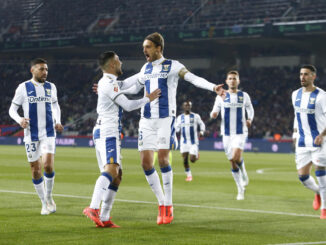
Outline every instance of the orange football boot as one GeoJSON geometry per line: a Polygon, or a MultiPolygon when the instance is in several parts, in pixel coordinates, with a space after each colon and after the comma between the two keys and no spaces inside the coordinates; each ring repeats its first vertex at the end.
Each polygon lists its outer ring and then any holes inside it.
{"type": "Polygon", "coordinates": [[[164,205],[160,205],[158,209],[159,210],[157,218],[157,224],[159,225],[163,224],[163,219],[165,211],[165,207],[164,205]]]}
{"type": "Polygon", "coordinates": [[[172,206],[167,206],[166,205],[165,210],[163,218],[163,224],[170,224],[173,220],[174,216],[173,218],[173,206],[171,205],[172,206]]]}
{"type": "Polygon", "coordinates": [[[102,226],[104,226],[101,220],[100,221],[99,213],[99,209],[93,209],[89,207],[87,207],[83,210],[83,214],[90,218],[96,225],[104,227],[102,226]]]}
{"type": "Polygon", "coordinates": [[[316,192],[315,197],[313,201],[313,209],[315,210],[319,210],[321,205],[321,199],[320,194],[317,194],[316,192]]]}

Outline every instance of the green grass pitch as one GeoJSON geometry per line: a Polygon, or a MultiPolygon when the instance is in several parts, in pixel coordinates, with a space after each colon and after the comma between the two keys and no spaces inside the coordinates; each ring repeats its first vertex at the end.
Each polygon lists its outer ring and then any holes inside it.
{"type": "Polygon", "coordinates": [[[67,245],[72,244],[151,244],[156,245],[185,244],[278,244],[326,241],[326,220],[319,220],[319,211],[312,210],[313,193],[302,186],[297,177],[293,154],[244,153],[244,158],[250,179],[245,201],[236,201],[236,187],[231,174],[229,164],[223,152],[215,152],[201,151],[199,161],[191,165],[193,176],[193,182],[185,182],[185,176],[181,157],[178,151],[173,152],[174,187],[173,191],[174,209],[174,220],[172,224],[160,226],[156,225],[157,206],[155,197],[147,183],[140,165],[139,153],[133,149],[123,149],[123,180],[117,195],[115,204],[111,213],[113,221],[123,227],[119,229],[99,229],[81,213],[83,208],[89,205],[95,182],[99,174],[94,148],[69,148],[57,147],[55,162],[56,175],[55,179],[54,196],[57,206],[57,212],[48,216],[40,216],[41,204],[33,188],[29,166],[26,160],[24,146],[0,146],[0,244],[43,244],[67,245]]]}

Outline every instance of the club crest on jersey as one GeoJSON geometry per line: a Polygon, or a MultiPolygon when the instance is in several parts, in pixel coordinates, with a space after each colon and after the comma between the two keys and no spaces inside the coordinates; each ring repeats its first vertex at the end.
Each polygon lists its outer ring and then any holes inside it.
{"type": "Polygon", "coordinates": [[[190,118],[190,123],[194,123],[194,118],[190,118]]]}
{"type": "Polygon", "coordinates": [[[118,92],[119,89],[118,86],[114,86],[114,92],[118,92]]]}
{"type": "Polygon", "coordinates": [[[243,102],[243,96],[239,96],[239,98],[238,96],[239,102],[243,102]]]}
{"type": "Polygon", "coordinates": [[[170,68],[170,64],[166,64],[168,65],[163,65],[163,67],[162,71],[164,72],[168,72],[170,68]]]}
{"type": "Polygon", "coordinates": [[[316,99],[317,98],[310,98],[309,100],[309,104],[314,104],[316,99]]]}
{"type": "Polygon", "coordinates": [[[46,95],[47,96],[51,96],[51,89],[45,89],[46,95]]]}

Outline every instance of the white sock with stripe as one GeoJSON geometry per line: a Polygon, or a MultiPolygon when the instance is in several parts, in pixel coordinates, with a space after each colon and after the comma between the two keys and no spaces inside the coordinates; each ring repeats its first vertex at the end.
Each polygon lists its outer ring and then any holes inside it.
{"type": "Polygon", "coordinates": [[[167,206],[171,206],[172,204],[172,199],[173,181],[173,172],[170,165],[169,166],[162,168],[161,167],[163,185],[165,197],[164,201],[164,205],[167,206]]]}
{"type": "Polygon", "coordinates": [[[32,179],[34,186],[35,189],[42,203],[42,205],[46,205],[45,194],[45,190],[43,178],[42,176],[41,178],[37,180],[33,179],[32,179]]]}
{"type": "Polygon", "coordinates": [[[231,169],[233,178],[234,178],[238,191],[238,192],[243,191],[242,181],[241,178],[239,168],[238,169],[234,170],[236,169],[231,169]]]}
{"type": "Polygon", "coordinates": [[[315,179],[309,175],[303,175],[299,176],[299,178],[303,185],[307,188],[315,192],[315,193],[319,193],[319,187],[315,181],[315,179]]]}
{"type": "Polygon", "coordinates": [[[106,172],[103,172],[98,178],[96,182],[95,187],[93,193],[92,200],[90,206],[90,208],[95,209],[99,209],[104,194],[107,190],[109,186],[112,181],[112,176],[106,172]]]}
{"type": "Polygon", "coordinates": [[[318,180],[319,186],[319,191],[321,199],[321,209],[326,209],[326,170],[316,170],[315,172],[317,180],[318,180]]]}
{"type": "Polygon", "coordinates": [[[48,174],[44,172],[45,187],[46,197],[47,199],[51,199],[52,198],[52,194],[54,183],[55,176],[55,172],[53,172],[50,174],[48,174]]]}
{"type": "Polygon", "coordinates": [[[150,169],[152,170],[145,171],[144,169],[146,179],[155,195],[157,198],[159,205],[164,205],[164,194],[161,186],[160,179],[155,168],[150,169]]]}
{"type": "Polygon", "coordinates": [[[110,218],[110,213],[112,209],[113,204],[117,193],[118,187],[115,186],[111,184],[108,189],[108,190],[104,195],[104,201],[103,201],[101,210],[100,219],[103,221],[108,221],[110,218]]]}

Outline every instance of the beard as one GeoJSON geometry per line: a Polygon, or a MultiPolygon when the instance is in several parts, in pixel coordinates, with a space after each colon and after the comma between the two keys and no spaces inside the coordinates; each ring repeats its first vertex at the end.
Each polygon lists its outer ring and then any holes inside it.
{"type": "Polygon", "coordinates": [[[117,76],[121,76],[123,73],[121,69],[117,69],[116,72],[117,76]]]}
{"type": "Polygon", "coordinates": [[[45,83],[45,82],[47,78],[45,77],[46,78],[39,77],[37,77],[35,78],[37,82],[41,83],[45,83]]]}

